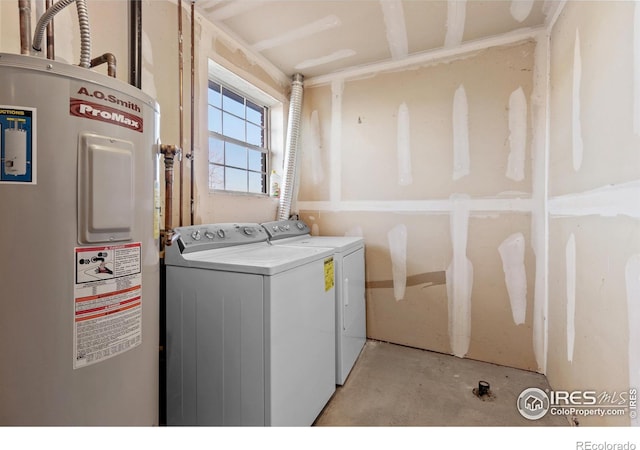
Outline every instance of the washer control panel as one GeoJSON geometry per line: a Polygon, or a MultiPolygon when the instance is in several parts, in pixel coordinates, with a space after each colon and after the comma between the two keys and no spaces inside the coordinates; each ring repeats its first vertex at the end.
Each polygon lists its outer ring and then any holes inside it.
{"type": "Polygon", "coordinates": [[[218,224],[208,224],[187,226],[174,229],[175,233],[174,244],[178,245],[181,253],[188,253],[232,246],[237,245],[267,241],[268,237],[264,228],[256,223],[220,223],[218,224]]]}
{"type": "Polygon", "coordinates": [[[264,228],[269,237],[270,240],[276,240],[298,236],[309,235],[311,231],[307,224],[301,220],[282,220],[280,221],[276,221],[264,223],[261,224],[264,228]]]}

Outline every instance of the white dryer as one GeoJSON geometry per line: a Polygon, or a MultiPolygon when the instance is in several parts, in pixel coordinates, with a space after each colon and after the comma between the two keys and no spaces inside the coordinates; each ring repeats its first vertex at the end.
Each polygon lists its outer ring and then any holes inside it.
{"type": "Polygon", "coordinates": [[[343,385],[355,363],[366,341],[365,273],[364,240],[360,237],[338,236],[311,236],[309,227],[302,220],[285,220],[265,223],[261,224],[269,235],[270,242],[278,246],[296,246],[308,248],[332,248],[335,263],[336,299],[336,384],[343,385]]]}
{"type": "Polygon", "coordinates": [[[215,425],[284,426],[311,425],[335,390],[335,322],[334,289],[326,277],[332,266],[332,251],[328,249],[274,246],[267,241],[267,233],[257,224],[216,224],[176,228],[177,236],[172,245],[166,248],[166,269],[167,425],[215,425]]]}

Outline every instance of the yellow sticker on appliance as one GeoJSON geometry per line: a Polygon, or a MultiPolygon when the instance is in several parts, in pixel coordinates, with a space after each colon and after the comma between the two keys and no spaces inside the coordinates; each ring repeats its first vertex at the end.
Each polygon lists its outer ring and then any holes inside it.
{"type": "Polygon", "coordinates": [[[325,291],[328,291],[333,288],[335,284],[334,277],[334,263],[333,256],[324,260],[324,273],[325,287],[325,291]]]}

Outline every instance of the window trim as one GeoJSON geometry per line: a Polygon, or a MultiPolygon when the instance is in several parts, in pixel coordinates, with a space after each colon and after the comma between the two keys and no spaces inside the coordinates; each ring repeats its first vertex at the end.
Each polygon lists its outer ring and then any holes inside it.
{"type": "MultiPolygon", "coordinates": [[[[236,195],[245,195],[263,197],[269,197],[269,176],[271,168],[271,108],[261,100],[250,94],[259,90],[231,72],[222,76],[212,75],[210,70],[207,79],[207,99],[209,93],[210,81],[220,86],[220,95],[223,96],[222,89],[226,89],[245,100],[244,108],[247,108],[246,101],[250,101],[264,109],[263,139],[264,143],[263,147],[252,144],[208,129],[208,111],[207,115],[207,131],[208,139],[213,137],[224,142],[244,147],[261,153],[265,156],[264,171],[249,170],[249,167],[243,168],[227,165],[225,160],[222,165],[214,163],[207,157],[207,162],[209,169],[213,166],[224,167],[240,170],[250,173],[256,173],[262,176],[264,192],[238,191],[227,189],[216,189],[211,187],[211,179],[209,174],[207,184],[209,192],[236,195]],[[239,86],[250,86],[251,93],[244,93],[239,86]],[[237,84],[228,84],[229,75],[233,77],[237,84]]],[[[213,106],[222,112],[232,115],[247,123],[254,123],[246,119],[246,117],[242,118],[229,111],[213,106]]],[[[263,93],[265,99],[269,97],[272,103],[276,101],[263,93]]],[[[207,100],[207,112],[210,105],[207,100]]],[[[210,69],[213,61],[209,60],[210,69]]],[[[211,149],[207,148],[207,155],[211,149]]]]}

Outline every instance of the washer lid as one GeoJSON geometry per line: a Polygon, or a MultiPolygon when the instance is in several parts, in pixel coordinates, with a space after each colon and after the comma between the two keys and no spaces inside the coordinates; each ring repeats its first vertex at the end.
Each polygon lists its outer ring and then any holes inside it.
{"type": "Polygon", "coordinates": [[[284,239],[276,241],[272,241],[274,245],[300,246],[305,247],[323,247],[332,248],[335,253],[346,253],[365,246],[363,237],[343,236],[308,236],[284,239]]]}
{"type": "Polygon", "coordinates": [[[199,268],[245,273],[272,275],[286,271],[313,261],[324,259],[333,255],[334,251],[330,248],[274,245],[266,243],[262,243],[195,252],[183,255],[185,266],[199,268]]]}

